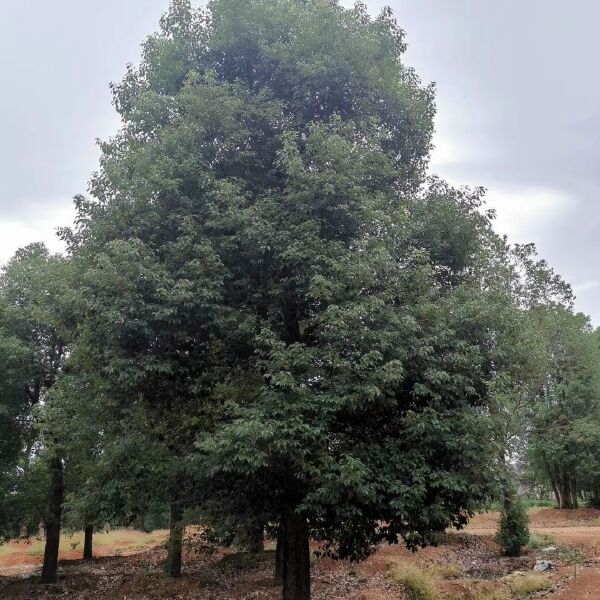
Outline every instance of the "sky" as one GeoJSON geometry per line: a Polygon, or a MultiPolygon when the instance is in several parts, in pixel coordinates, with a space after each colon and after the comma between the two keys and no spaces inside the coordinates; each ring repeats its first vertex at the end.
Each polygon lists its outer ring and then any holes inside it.
{"type": "MultiPolygon", "coordinates": [[[[485,186],[489,206],[497,210],[496,228],[515,242],[535,242],[541,254],[573,285],[577,296],[576,308],[591,315],[595,324],[600,324],[600,199],[600,84],[596,77],[600,40],[596,30],[600,14],[600,4],[594,0],[505,0],[496,3],[477,0],[366,0],[373,15],[386,3],[392,6],[410,44],[405,62],[414,67],[425,83],[436,82],[438,111],[431,170],[456,185],[485,186]]],[[[0,70],[3,90],[0,98],[0,263],[4,262],[21,246],[40,239],[59,251],[55,228],[72,222],[72,196],[86,191],[87,181],[99,162],[96,138],[105,139],[119,128],[107,84],[121,78],[127,63],[138,61],[141,41],[156,28],[160,15],[168,7],[168,0],[54,0],[0,0],[0,70]]]]}

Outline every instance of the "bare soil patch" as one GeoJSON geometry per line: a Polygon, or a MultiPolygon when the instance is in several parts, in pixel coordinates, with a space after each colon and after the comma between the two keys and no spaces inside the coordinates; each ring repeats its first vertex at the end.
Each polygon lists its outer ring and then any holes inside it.
{"type": "MultiPolygon", "coordinates": [[[[218,548],[212,555],[200,552],[200,546],[188,545],[184,555],[184,576],[178,580],[169,579],[161,572],[166,554],[161,537],[151,533],[152,545],[137,544],[128,536],[113,536],[115,547],[105,545],[98,548],[98,554],[119,552],[121,556],[101,556],[89,563],[71,559],[81,554],[66,547],[60,567],[61,578],[57,585],[46,587],[39,585],[36,571],[42,556],[32,557],[22,543],[14,544],[12,554],[5,548],[0,559],[0,599],[35,600],[65,598],[71,600],[161,600],[174,599],[197,600],[279,600],[281,591],[272,584],[274,560],[273,544],[260,558],[218,548]],[[7,565],[15,564],[34,573],[12,573],[7,565]]],[[[520,559],[505,559],[492,539],[498,515],[479,515],[464,532],[448,534],[444,543],[436,548],[427,548],[415,554],[400,546],[383,547],[365,562],[357,564],[321,558],[313,558],[313,600],[403,600],[403,588],[390,578],[389,569],[395,565],[417,567],[434,579],[437,592],[457,600],[472,600],[478,590],[494,588],[516,575],[530,573],[542,551],[532,551],[520,559]]],[[[600,549],[600,527],[594,526],[600,517],[600,511],[554,511],[543,509],[532,511],[532,528],[535,532],[548,533],[556,540],[557,551],[549,557],[555,564],[549,589],[531,597],[564,600],[600,598],[600,562],[596,562],[596,549],[600,549]],[[576,567],[578,576],[573,579],[576,567]]]]}

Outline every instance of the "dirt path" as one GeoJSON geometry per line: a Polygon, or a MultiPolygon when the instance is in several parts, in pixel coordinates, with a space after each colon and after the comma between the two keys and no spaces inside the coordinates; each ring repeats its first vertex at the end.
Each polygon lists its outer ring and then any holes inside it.
{"type": "Polygon", "coordinates": [[[578,573],[577,578],[569,584],[558,593],[549,597],[553,600],[600,600],[600,569],[584,569],[578,573]]]}
{"type": "MultiPolygon", "coordinates": [[[[600,558],[600,527],[530,527],[532,533],[549,536],[557,543],[562,545],[575,546],[581,548],[587,556],[600,558]]],[[[493,536],[495,532],[495,528],[481,527],[470,527],[465,530],[469,534],[487,537],[493,536]]]]}
{"type": "MultiPolygon", "coordinates": [[[[566,511],[542,509],[530,511],[530,528],[532,533],[549,536],[559,544],[580,548],[589,559],[600,559],[600,512],[592,509],[587,509],[576,511],[566,511]]],[[[553,600],[600,600],[600,561],[599,566],[584,568],[578,571],[577,577],[565,586],[558,592],[547,597],[553,600]]],[[[466,530],[470,534],[487,537],[493,535],[497,525],[497,514],[491,513],[476,517],[466,530]]]]}

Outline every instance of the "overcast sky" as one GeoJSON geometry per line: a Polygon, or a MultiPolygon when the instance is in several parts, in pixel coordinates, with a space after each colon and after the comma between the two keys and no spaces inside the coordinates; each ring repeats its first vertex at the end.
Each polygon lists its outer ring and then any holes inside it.
{"type": "MultiPolygon", "coordinates": [[[[497,229],[518,242],[535,241],[542,255],[573,284],[578,297],[577,308],[591,315],[595,323],[600,325],[600,277],[597,266],[600,256],[600,205],[597,197],[600,185],[600,84],[596,78],[600,39],[596,31],[600,13],[600,4],[594,0],[505,0],[496,3],[477,0],[368,0],[372,13],[390,3],[407,35],[409,50],[406,58],[425,82],[436,81],[438,113],[432,169],[455,184],[482,185],[488,189],[489,204],[498,211],[497,229]]],[[[110,102],[108,83],[121,78],[126,63],[138,61],[140,41],[154,29],[169,0],[0,0],[0,70],[3,88],[0,97],[0,211],[0,262],[5,262],[19,246],[41,239],[58,250],[53,229],[72,220],[72,196],[86,190],[86,182],[97,164],[98,154],[94,139],[108,137],[119,125],[110,102]]]]}

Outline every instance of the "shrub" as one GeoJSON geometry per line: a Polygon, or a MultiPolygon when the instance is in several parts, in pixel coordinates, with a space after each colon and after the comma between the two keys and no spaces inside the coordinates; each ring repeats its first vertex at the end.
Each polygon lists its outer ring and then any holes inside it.
{"type": "Polygon", "coordinates": [[[434,588],[432,579],[430,575],[418,567],[413,566],[393,565],[388,572],[388,578],[394,583],[404,587],[407,600],[438,600],[439,597],[434,588]]]}
{"type": "Polygon", "coordinates": [[[528,525],[528,518],[526,510],[519,498],[514,497],[507,504],[502,511],[498,530],[496,536],[496,541],[502,546],[504,553],[508,556],[519,556],[523,547],[529,542],[530,537],[528,525]]]}

